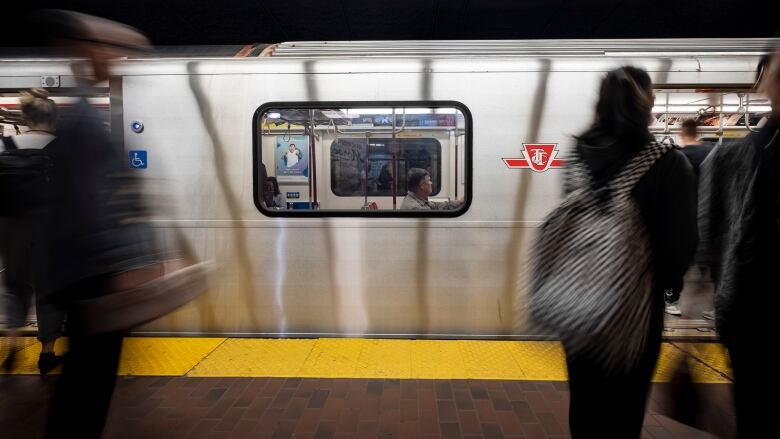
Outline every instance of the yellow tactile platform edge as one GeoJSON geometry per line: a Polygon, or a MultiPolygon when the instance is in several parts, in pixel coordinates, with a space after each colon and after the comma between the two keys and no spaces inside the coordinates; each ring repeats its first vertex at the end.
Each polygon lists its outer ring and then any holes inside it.
{"type": "MultiPolygon", "coordinates": [[[[371,378],[428,379],[482,379],[563,381],[567,379],[563,349],[559,343],[548,341],[405,340],[332,338],[302,339],[129,337],[125,339],[119,374],[139,376],[244,377],[371,378]]],[[[729,383],[731,375],[726,351],[716,343],[663,343],[654,379],[657,383],[669,381],[681,361],[688,361],[694,380],[701,383],[729,383]]],[[[32,338],[24,340],[17,367],[10,374],[37,374],[36,362],[40,347],[32,338]]],[[[67,343],[63,340],[57,344],[56,352],[65,352],[67,343]]]]}

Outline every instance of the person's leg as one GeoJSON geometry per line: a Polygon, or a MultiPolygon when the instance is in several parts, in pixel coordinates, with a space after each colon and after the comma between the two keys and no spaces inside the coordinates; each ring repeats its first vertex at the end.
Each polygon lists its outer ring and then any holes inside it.
{"type": "Polygon", "coordinates": [[[567,354],[567,366],[570,396],[569,419],[569,428],[573,439],[596,437],[601,433],[599,420],[603,414],[609,403],[609,396],[602,392],[606,384],[604,379],[591,362],[586,359],[573,356],[567,354]]]}
{"type": "Polygon", "coordinates": [[[650,347],[638,366],[627,374],[617,375],[609,375],[600,370],[594,363],[587,359],[574,357],[567,355],[567,367],[569,375],[570,403],[569,419],[572,438],[636,438],[640,436],[644,420],[647,400],[652,374],[658,354],[658,348],[650,347]]]}
{"type": "MultiPolygon", "coordinates": [[[[45,437],[50,438],[68,437],[91,438],[99,438],[104,427],[115,384],[121,350],[123,334],[113,333],[94,335],[86,335],[76,331],[70,331],[69,351],[65,359],[63,374],[57,386],[50,410],[45,437]]],[[[62,297],[94,296],[105,289],[105,282],[99,278],[93,278],[79,283],[65,292],[62,297]]],[[[70,313],[69,328],[78,328],[82,326],[77,319],[78,314],[70,313]]]]}
{"type": "Polygon", "coordinates": [[[592,361],[582,356],[572,356],[567,352],[567,367],[569,375],[570,401],[570,429],[573,439],[581,438],[628,439],[640,437],[644,421],[647,401],[652,377],[660,350],[663,321],[663,296],[659,294],[654,300],[646,347],[642,357],[634,368],[626,374],[606,374],[592,361]]]}
{"type": "Polygon", "coordinates": [[[27,317],[33,293],[33,288],[28,275],[29,266],[25,260],[25,243],[18,234],[10,233],[8,229],[14,229],[3,222],[0,227],[7,227],[2,234],[2,252],[0,256],[5,267],[4,276],[6,290],[3,297],[9,341],[7,357],[3,361],[3,367],[7,370],[11,370],[14,365],[19,344],[20,330],[27,324],[27,317]]]}
{"type": "Polygon", "coordinates": [[[44,375],[63,363],[63,358],[55,355],[54,349],[56,340],[60,337],[65,314],[64,310],[49,300],[45,294],[36,294],[36,312],[38,323],[38,338],[42,345],[41,353],[39,357],[38,366],[41,374],[44,375]]]}
{"type": "Polygon", "coordinates": [[[8,329],[8,343],[4,353],[5,357],[2,363],[2,367],[7,371],[12,370],[15,364],[17,358],[16,353],[20,348],[19,344],[20,330],[26,323],[26,318],[27,312],[31,298],[32,292],[17,288],[7,284],[6,292],[3,295],[6,320],[6,325],[8,329]]]}

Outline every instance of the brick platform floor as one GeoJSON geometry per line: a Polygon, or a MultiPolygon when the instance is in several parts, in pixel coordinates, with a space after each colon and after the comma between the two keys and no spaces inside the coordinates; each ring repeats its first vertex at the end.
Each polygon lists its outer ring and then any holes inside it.
{"type": "MultiPolygon", "coordinates": [[[[118,381],[105,434],[105,438],[345,438],[568,438],[568,391],[566,382],[467,380],[416,380],[237,378],[121,377],[118,381]]],[[[58,377],[49,377],[44,381],[34,376],[0,376],[0,436],[4,438],[37,438],[41,435],[49,397],[58,377]]],[[[733,415],[730,410],[730,387],[722,384],[697,385],[697,390],[705,395],[708,402],[701,414],[706,421],[703,426],[717,437],[680,424],[656,413],[668,384],[655,384],[642,438],[694,438],[733,437],[733,415]]],[[[604,412],[604,423],[609,422],[610,414],[604,412]]]]}

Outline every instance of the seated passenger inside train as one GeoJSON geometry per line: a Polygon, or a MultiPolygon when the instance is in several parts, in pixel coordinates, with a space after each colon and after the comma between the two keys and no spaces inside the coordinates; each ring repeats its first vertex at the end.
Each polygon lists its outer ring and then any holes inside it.
{"type": "Polygon", "coordinates": [[[433,190],[433,183],[427,170],[419,168],[411,168],[408,173],[407,178],[407,184],[408,192],[403,201],[401,207],[402,210],[445,210],[456,209],[463,204],[463,200],[437,202],[428,199],[433,190]]]}
{"type": "Polygon", "coordinates": [[[268,176],[266,182],[266,187],[264,192],[268,194],[268,201],[266,201],[266,206],[273,209],[286,209],[287,205],[285,198],[285,196],[281,193],[277,179],[273,176],[268,176]]]}

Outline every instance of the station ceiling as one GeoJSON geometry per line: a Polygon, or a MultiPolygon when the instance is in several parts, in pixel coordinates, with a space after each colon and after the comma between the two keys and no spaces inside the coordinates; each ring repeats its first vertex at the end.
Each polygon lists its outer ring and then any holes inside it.
{"type": "Polygon", "coordinates": [[[780,19],[770,12],[770,6],[778,0],[368,0],[226,0],[212,1],[190,0],[62,0],[58,1],[42,0],[21,1],[13,0],[4,6],[1,46],[38,46],[35,30],[26,26],[24,18],[30,10],[41,8],[69,9],[101,16],[130,24],[142,30],[158,45],[238,45],[260,42],[329,40],[528,39],[655,38],[711,38],[772,37],[780,26],[780,19]]]}

